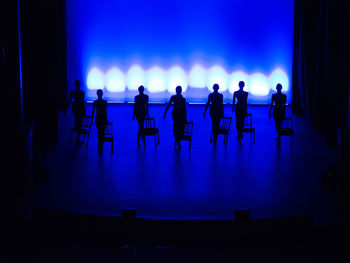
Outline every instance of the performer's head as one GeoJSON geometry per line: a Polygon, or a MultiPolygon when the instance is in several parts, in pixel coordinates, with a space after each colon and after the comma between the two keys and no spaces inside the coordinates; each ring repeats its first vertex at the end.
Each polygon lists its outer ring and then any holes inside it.
{"type": "Polygon", "coordinates": [[[242,91],[245,85],[244,81],[240,81],[239,84],[240,91],[241,89],[242,91]]]}
{"type": "Polygon", "coordinates": [[[97,91],[97,95],[99,99],[102,98],[103,94],[103,93],[102,89],[98,89],[97,91]]]}
{"type": "Polygon", "coordinates": [[[144,90],[144,86],[141,85],[141,87],[140,85],[138,89],[139,93],[143,94],[144,90]]]}
{"type": "Polygon", "coordinates": [[[281,92],[282,88],[282,86],[279,82],[276,86],[276,90],[279,92],[281,92]]]}
{"type": "Polygon", "coordinates": [[[218,84],[214,84],[213,86],[213,90],[217,92],[219,89],[219,85],[218,84]]]}
{"type": "Polygon", "coordinates": [[[182,92],[182,87],[181,86],[177,86],[176,89],[176,94],[180,95],[182,92]]]}
{"type": "Polygon", "coordinates": [[[76,79],[75,84],[76,89],[79,89],[80,87],[80,82],[81,81],[77,80],[76,79]]]}

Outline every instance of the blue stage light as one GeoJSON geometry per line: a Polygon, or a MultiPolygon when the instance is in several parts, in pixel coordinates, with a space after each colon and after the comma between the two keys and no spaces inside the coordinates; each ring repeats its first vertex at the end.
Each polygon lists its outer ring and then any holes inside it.
{"type": "MultiPolygon", "coordinates": [[[[67,79],[71,84],[77,79],[82,80],[82,87],[86,93],[86,98],[90,100],[96,97],[95,89],[107,87],[112,92],[106,92],[104,97],[111,101],[133,101],[133,95],[140,85],[144,85],[148,93],[158,93],[150,98],[150,102],[166,102],[175,84],[181,84],[186,92],[186,99],[190,102],[207,102],[207,91],[211,92],[213,83],[218,83],[226,103],[233,99],[230,93],[237,90],[236,77],[232,77],[233,70],[240,69],[249,76],[256,73],[263,73],[268,80],[269,96],[274,91],[277,81],[281,83],[290,103],[293,49],[293,14],[294,0],[264,0],[206,0],[199,3],[195,0],[164,1],[152,0],[148,1],[140,0],[125,1],[117,0],[71,0],[66,2],[67,30],[67,79]],[[126,88],[123,93],[122,77],[117,78],[119,84],[107,84],[107,73],[116,64],[124,76],[126,88]],[[181,73],[172,73],[172,66],[181,66],[181,73]],[[155,66],[159,67],[158,73],[151,69],[155,66]],[[176,16],[167,15],[170,9],[176,16]]],[[[257,90],[253,87],[249,103],[269,103],[269,97],[264,95],[266,91],[257,90]],[[254,91],[261,95],[253,96],[254,91]]],[[[245,90],[249,91],[250,85],[245,78],[246,86],[245,90]]]]}
{"type": "Polygon", "coordinates": [[[106,75],[105,83],[106,81],[106,87],[109,92],[124,92],[126,87],[126,82],[124,74],[117,68],[111,68],[106,75]]]}
{"type": "Polygon", "coordinates": [[[201,66],[197,64],[190,70],[189,75],[189,86],[193,87],[194,88],[205,88],[207,85],[207,73],[205,69],[201,66]]]}
{"type": "Polygon", "coordinates": [[[274,70],[270,75],[271,90],[276,91],[276,86],[279,82],[281,84],[283,88],[283,92],[287,92],[289,89],[289,80],[287,74],[282,69],[278,68],[274,70]]]}
{"type": "Polygon", "coordinates": [[[104,87],[104,77],[103,73],[97,68],[95,67],[93,68],[92,68],[88,74],[87,79],[87,85],[88,89],[96,90],[97,89],[103,89],[104,87]]]}
{"type": "Polygon", "coordinates": [[[145,73],[141,66],[137,65],[133,65],[129,70],[127,74],[127,84],[128,90],[138,90],[138,87],[142,85],[145,85],[145,82],[146,78],[145,73]]]}
{"type": "Polygon", "coordinates": [[[165,74],[164,70],[159,67],[152,67],[147,73],[147,78],[146,87],[149,92],[153,93],[157,93],[166,91],[166,83],[165,74]]]}
{"type": "Polygon", "coordinates": [[[232,94],[236,91],[239,90],[239,86],[238,85],[240,81],[244,81],[245,82],[245,86],[244,90],[248,91],[248,89],[250,85],[250,79],[249,75],[241,71],[238,71],[231,74],[228,79],[228,88],[230,93],[232,94]]]}
{"type": "Polygon", "coordinates": [[[223,92],[227,90],[228,79],[228,75],[225,70],[221,67],[217,65],[212,67],[208,70],[208,77],[207,86],[208,90],[212,91],[212,88],[214,84],[218,84],[221,92],[223,92]]]}
{"type": "Polygon", "coordinates": [[[260,73],[256,73],[250,76],[250,84],[248,88],[248,90],[252,95],[261,96],[267,96],[269,93],[270,89],[270,85],[268,81],[267,77],[260,73]]]}
{"type": "Polygon", "coordinates": [[[186,73],[183,69],[178,66],[174,66],[168,71],[167,76],[167,88],[168,92],[173,93],[175,93],[176,86],[180,86],[179,85],[182,87],[182,91],[184,92],[187,90],[188,82],[186,73]]]}

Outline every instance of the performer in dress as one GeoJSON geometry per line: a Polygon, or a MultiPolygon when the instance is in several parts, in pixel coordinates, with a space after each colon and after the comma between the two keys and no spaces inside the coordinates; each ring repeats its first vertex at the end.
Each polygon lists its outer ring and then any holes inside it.
{"type": "Polygon", "coordinates": [[[282,126],[283,119],[285,118],[285,110],[287,98],[287,96],[281,92],[282,90],[282,86],[281,84],[277,84],[276,89],[277,89],[277,93],[273,94],[272,96],[270,108],[269,113],[269,118],[271,118],[271,112],[273,108],[273,117],[275,121],[275,126],[277,133],[277,147],[280,147],[280,133],[282,126]]]}
{"type": "Polygon", "coordinates": [[[214,133],[214,137],[213,142],[214,142],[214,146],[216,146],[217,138],[217,131],[216,131],[220,124],[220,119],[224,116],[223,103],[223,95],[218,92],[219,88],[219,84],[214,84],[213,87],[214,92],[209,94],[203,116],[205,119],[206,112],[209,106],[210,106],[210,110],[209,111],[212,122],[212,132],[214,133]]]}
{"type": "Polygon", "coordinates": [[[168,110],[171,105],[174,105],[172,115],[174,124],[173,133],[175,140],[174,147],[176,151],[181,149],[181,145],[180,143],[182,139],[184,132],[185,124],[187,120],[186,105],[186,99],[181,95],[182,91],[182,87],[177,85],[176,90],[176,95],[173,95],[170,99],[169,103],[168,103],[164,113],[163,119],[165,119],[168,110]]]}
{"type": "Polygon", "coordinates": [[[144,126],[144,121],[147,116],[148,118],[148,106],[149,96],[145,94],[144,93],[144,88],[145,87],[141,86],[138,88],[139,94],[140,95],[135,96],[134,100],[133,119],[134,120],[136,116],[136,118],[138,122],[138,130],[137,141],[137,145],[140,146],[139,140],[140,140],[142,134],[144,140],[143,132],[144,126]]]}
{"type": "Polygon", "coordinates": [[[244,81],[240,81],[239,84],[239,90],[234,92],[233,98],[232,111],[233,112],[235,112],[236,120],[236,127],[238,135],[237,139],[239,140],[243,138],[244,119],[247,114],[247,102],[248,92],[245,92],[243,89],[245,85],[244,81]],[[235,101],[237,97],[237,103],[235,106],[235,101]]]}

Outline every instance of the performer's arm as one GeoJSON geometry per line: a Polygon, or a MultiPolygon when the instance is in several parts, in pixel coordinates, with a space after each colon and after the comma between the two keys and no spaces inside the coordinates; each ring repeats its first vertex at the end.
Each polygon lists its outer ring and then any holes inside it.
{"type": "Polygon", "coordinates": [[[173,101],[172,96],[166,107],[163,117],[163,119],[165,119],[167,112],[172,103],[172,99],[173,101]]]}
{"type": "Polygon", "coordinates": [[[274,99],[272,96],[271,101],[269,112],[269,118],[271,118],[271,113],[273,106],[274,99]]]}
{"type": "Polygon", "coordinates": [[[209,93],[207,104],[206,102],[206,104],[203,116],[205,119],[206,112],[209,106],[211,101],[211,97],[209,93]]]}
{"type": "Polygon", "coordinates": [[[234,112],[235,105],[236,95],[234,92],[233,99],[232,108],[232,112],[234,112]]]}

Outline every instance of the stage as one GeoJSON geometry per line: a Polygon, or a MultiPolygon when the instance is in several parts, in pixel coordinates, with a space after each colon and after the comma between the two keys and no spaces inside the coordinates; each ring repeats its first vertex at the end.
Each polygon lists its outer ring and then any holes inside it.
{"type": "MultiPolygon", "coordinates": [[[[161,119],[166,105],[150,105],[149,111],[150,117],[156,117],[156,124],[160,131],[160,145],[156,151],[152,137],[146,138],[147,148],[136,146],[137,121],[132,119],[133,104],[110,104],[108,108],[108,119],[113,123],[115,143],[113,156],[111,157],[109,143],[105,143],[103,155],[99,156],[97,150],[97,130],[95,124],[92,128],[88,151],[82,146],[68,142],[70,130],[74,123],[71,109],[64,115],[59,112],[59,144],[48,153],[34,156],[44,167],[42,174],[44,179],[36,180],[32,201],[33,207],[52,210],[104,215],[120,215],[121,208],[137,208],[137,217],[157,219],[191,219],[210,220],[229,219],[233,217],[233,211],[239,209],[250,209],[252,217],[275,217],[284,216],[315,215],[316,221],[320,223],[338,222],[337,209],[331,193],[327,192],[322,183],[322,177],[328,168],[336,163],[336,152],[327,146],[322,135],[312,129],[310,122],[307,118],[293,116],[293,127],[295,131],[295,146],[291,152],[289,137],[283,137],[280,152],[276,147],[274,121],[268,118],[268,106],[249,106],[248,110],[253,116],[253,125],[256,130],[256,144],[251,148],[248,134],[242,141],[242,145],[236,140],[235,119],[230,106],[225,106],[225,115],[233,118],[226,152],[222,143],[224,137],[220,136],[216,149],[209,142],[211,123],[209,114],[203,119],[204,105],[191,105],[187,107],[188,121],[193,121],[194,125],[191,155],[188,151],[188,142],[182,142],[181,152],[174,152],[172,128],[171,108],[165,120],[161,119]]],[[[87,114],[91,113],[92,105],[87,104],[87,114]]],[[[292,116],[288,106],[287,115],[292,116]]]]}

